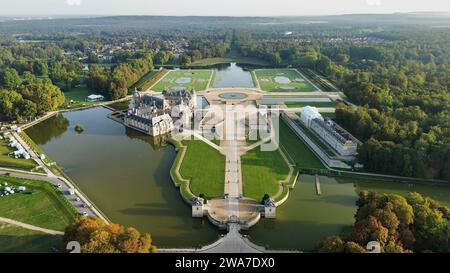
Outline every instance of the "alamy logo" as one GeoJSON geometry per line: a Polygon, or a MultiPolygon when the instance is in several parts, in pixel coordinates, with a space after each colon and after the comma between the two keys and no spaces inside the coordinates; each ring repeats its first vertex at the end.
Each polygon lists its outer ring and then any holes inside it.
{"type": "Polygon", "coordinates": [[[367,249],[369,253],[381,253],[381,246],[379,242],[375,241],[371,241],[367,243],[366,248],[367,249]]]}
{"type": "Polygon", "coordinates": [[[81,253],[81,247],[79,242],[75,241],[71,241],[67,243],[66,250],[68,250],[69,253],[81,253]]]}

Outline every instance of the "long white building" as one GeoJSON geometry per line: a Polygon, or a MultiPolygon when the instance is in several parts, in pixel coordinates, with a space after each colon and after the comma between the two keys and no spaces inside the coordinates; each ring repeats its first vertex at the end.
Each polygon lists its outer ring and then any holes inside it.
{"type": "Polygon", "coordinates": [[[341,127],[329,119],[324,119],[315,107],[305,106],[301,111],[301,120],[304,125],[317,135],[335,151],[341,156],[353,156],[357,154],[357,150],[358,140],[351,135],[351,134],[341,127]]]}

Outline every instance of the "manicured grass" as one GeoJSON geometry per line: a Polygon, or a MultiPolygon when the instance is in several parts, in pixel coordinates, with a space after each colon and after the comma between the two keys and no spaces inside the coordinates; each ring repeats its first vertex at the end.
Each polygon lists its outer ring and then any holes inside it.
{"type": "Polygon", "coordinates": [[[314,143],[320,147],[323,152],[330,156],[335,156],[335,154],[331,148],[318,136],[311,130],[305,126],[304,126],[302,122],[298,121],[296,121],[297,125],[301,128],[305,134],[309,136],[309,137],[314,143]]]}
{"type": "Polygon", "coordinates": [[[88,89],[88,87],[84,84],[82,84],[64,93],[66,98],[66,99],[70,100],[79,101],[85,101],[86,97],[93,93],[92,91],[88,89]]]}
{"type": "Polygon", "coordinates": [[[252,198],[256,200],[261,200],[266,193],[273,197],[278,192],[279,188],[279,180],[282,180],[286,178],[289,172],[289,168],[284,159],[278,150],[274,151],[261,151],[260,146],[254,149],[241,156],[243,183],[243,188],[244,196],[252,198]]]}
{"type": "Polygon", "coordinates": [[[29,224],[49,229],[62,230],[77,217],[77,213],[75,209],[65,198],[59,190],[47,182],[34,180],[28,180],[10,177],[0,176],[0,191],[3,192],[3,183],[7,182],[9,186],[25,186],[27,189],[23,192],[0,197],[0,216],[12,219],[29,224]]]}
{"type": "Polygon", "coordinates": [[[303,168],[324,169],[325,168],[319,159],[315,155],[307,146],[289,127],[284,121],[280,120],[279,128],[280,140],[280,144],[285,148],[285,152],[287,152],[289,157],[297,167],[303,168]]]}
{"type": "Polygon", "coordinates": [[[328,101],[330,102],[285,102],[285,105],[290,108],[299,108],[307,106],[317,107],[320,108],[331,107],[335,107],[337,106],[337,102],[333,101],[328,101]]]}
{"type": "Polygon", "coordinates": [[[336,118],[336,114],[335,113],[331,113],[325,112],[327,113],[321,113],[322,116],[330,119],[334,119],[336,118]]]}
{"type": "Polygon", "coordinates": [[[202,141],[198,140],[184,140],[183,144],[187,146],[187,150],[180,169],[180,174],[186,179],[190,179],[190,188],[193,193],[198,196],[202,193],[210,198],[224,196],[225,157],[221,153],[202,141]]]}
{"type": "Polygon", "coordinates": [[[265,91],[272,92],[308,92],[317,91],[317,89],[304,77],[295,69],[259,69],[254,71],[258,81],[261,89],[265,91]],[[284,77],[289,79],[289,83],[280,83],[276,82],[276,77],[284,77]]]}
{"type": "Polygon", "coordinates": [[[64,93],[66,100],[66,104],[65,102],[64,108],[75,108],[97,104],[99,102],[90,102],[86,101],[86,97],[92,94],[93,94],[97,93],[88,88],[85,84],[82,84],[64,93]]]}
{"type": "Polygon", "coordinates": [[[181,156],[186,148],[186,146],[184,146],[178,141],[173,139],[169,139],[168,142],[175,146],[178,151],[177,150],[177,155],[172,166],[170,170],[170,174],[173,181],[179,188],[180,186],[180,192],[183,197],[187,200],[192,200],[195,196],[191,193],[186,181],[184,178],[178,176],[176,171],[179,163],[181,159],[181,156]]]}
{"type": "Polygon", "coordinates": [[[212,75],[212,70],[171,70],[155,85],[151,89],[154,91],[162,92],[165,89],[171,89],[177,87],[183,87],[196,90],[194,91],[201,91],[207,89],[212,75]],[[190,78],[192,81],[185,83],[177,83],[176,81],[181,78],[190,78]]]}
{"type": "Polygon", "coordinates": [[[313,71],[305,68],[306,69],[301,69],[301,72],[313,82],[317,86],[322,90],[328,92],[339,92],[339,90],[327,79],[313,71]]]}
{"type": "Polygon", "coordinates": [[[30,159],[26,159],[20,158],[17,159],[11,156],[9,156],[9,153],[15,151],[15,148],[13,148],[9,147],[9,142],[6,140],[0,140],[0,166],[2,167],[18,169],[29,171],[30,171],[37,166],[37,164],[34,160],[30,159]]]}
{"type": "MultiPolygon", "coordinates": [[[[260,146],[241,156],[244,188],[244,196],[253,198],[257,200],[261,199],[266,192],[273,197],[278,191],[279,187],[278,181],[285,179],[288,174],[289,169],[285,161],[278,150],[269,152],[260,151],[260,146]]],[[[299,137],[286,125],[284,121],[280,121],[279,134],[280,146],[288,158],[288,160],[298,168],[324,169],[325,168],[320,161],[299,137]]]]}
{"type": "Polygon", "coordinates": [[[162,69],[164,70],[153,70],[146,74],[140,79],[131,87],[130,86],[131,91],[134,91],[135,86],[139,91],[145,91],[150,88],[150,87],[167,73],[167,70],[162,69]]]}
{"type": "Polygon", "coordinates": [[[251,70],[251,74],[253,83],[254,86],[260,88],[259,85],[258,79],[256,75],[254,69],[252,72],[251,70]]]}
{"type": "Polygon", "coordinates": [[[1,222],[0,223],[0,253],[52,253],[56,249],[60,249],[62,241],[62,236],[58,236],[52,235],[47,234],[36,231],[26,229],[13,225],[1,222]]]}
{"type": "Polygon", "coordinates": [[[234,62],[242,64],[263,65],[268,65],[269,63],[263,60],[258,59],[254,58],[239,56],[231,56],[227,57],[207,58],[206,58],[194,62],[189,65],[192,66],[205,66],[219,64],[234,62]]]}

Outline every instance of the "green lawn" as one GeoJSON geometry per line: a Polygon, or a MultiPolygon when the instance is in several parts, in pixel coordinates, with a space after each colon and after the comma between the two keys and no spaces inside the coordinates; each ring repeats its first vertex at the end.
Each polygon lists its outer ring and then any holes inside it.
{"type": "Polygon", "coordinates": [[[154,83],[164,76],[167,72],[167,70],[153,70],[146,74],[140,79],[129,89],[134,92],[134,88],[136,88],[140,91],[145,91],[151,87],[154,83]]]}
{"type": "Polygon", "coordinates": [[[16,220],[22,222],[41,227],[58,230],[62,230],[77,217],[77,213],[75,209],[62,195],[57,188],[46,182],[34,180],[27,180],[16,178],[0,176],[0,191],[3,192],[3,183],[7,182],[9,186],[13,186],[17,187],[22,185],[27,188],[25,192],[0,197],[0,216],[16,220]]]}
{"type": "Polygon", "coordinates": [[[259,69],[255,70],[255,74],[258,80],[260,86],[262,90],[270,92],[308,92],[317,91],[317,88],[315,87],[304,77],[295,69],[259,69]],[[279,80],[286,80],[286,82],[282,82],[279,80]]]}
{"type": "Polygon", "coordinates": [[[49,253],[54,252],[54,249],[60,249],[62,241],[62,236],[58,236],[52,235],[47,234],[36,231],[26,229],[13,225],[8,224],[6,223],[0,222],[0,253],[49,253]]]}
{"type": "Polygon", "coordinates": [[[171,70],[155,85],[151,89],[154,91],[162,92],[165,89],[170,89],[178,87],[183,87],[200,91],[207,89],[212,75],[212,70],[171,70]],[[183,82],[179,80],[186,79],[191,80],[188,82],[183,82]]]}
{"type": "Polygon", "coordinates": [[[82,84],[64,93],[66,100],[66,104],[65,102],[64,108],[75,108],[97,104],[99,102],[88,102],[86,101],[86,97],[92,94],[93,94],[97,93],[88,88],[85,84],[82,84]]]}
{"type": "Polygon", "coordinates": [[[225,157],[212,147],[200,140],[186,140],[182,143],[188,147],[182,164],[180,170],[180,174],[186,179],[190,179],[190,189],[197,196],[202,193],[209,197],[221,197],[224,193],[225,157]]]}
{"type": "Polygon", "coordinates": [[[230,57],[225,57],[207,58],[196,61],[190,64],[190,66],[204,66],[235,62],[241,64],[262,65],[266,65],[270,64],[266,61],[254,58],[249,57],[237,56],[228,56],[230,57]]]}
{"type": "Polygon", "coordinates": [[[303,131],[316,145],[320,147],[323,152],[330,156],[335,156],[335,154],[332,149],[332,148],[327,145],[329,144],[326,144],[324,140],[323,140],[311,130],[305,126],[302,122],[298,121],[296,121],[297,124],[303,131]]]}
{"type": "Polygon", "coordinates": [[[18,169],[29,171],[30,171],[37,166],[37,164],[34,160],[30,159],[26,159],[20,158],[17,159],[11,156],[9,156],[9,153],[14,151],[16,149],[14,148],[9,147],[9,142],[6,140],[0,140],[0,166],[2,167],[18,169]]]}
{"type": "Polygon", "coordinates": [[[285,105],[290,108],[299,108],[307,106],[317,107],[320,108],[331,107],[335,108],[337,106],[337,102],[333,101],[328,101],[330,102],[285,102],[285,105]]]}
{"type": "Polygon", "coordinates": [[[252,198],[256,200],[261,200],[266,193],[273,197],[278,192],[279,188],[279,180],[282,180],[286,178],[289,172],[289,168],[284,159],[278,150],[274,151],[261,151],[260,146],[243,155],[241,158],[242,165],[243,187],[244,196],[252,198]]]}
{"type": "Polygon", "coordinates": [[[284,121],[280,121],[279,127],[280,133],[280,144],[284,147],[286,152],[288,153],[288,157],[295,163],[297,167],[305,168],[322,169],[326,169],[321,162],[302,140],[294,133],[284,121]]]}
{"type": "Polygon", "coordinates": [[[336,114],[334,113],[321,113],[322,116],[330,119],[334,119],[336,118],[336,114]]]}

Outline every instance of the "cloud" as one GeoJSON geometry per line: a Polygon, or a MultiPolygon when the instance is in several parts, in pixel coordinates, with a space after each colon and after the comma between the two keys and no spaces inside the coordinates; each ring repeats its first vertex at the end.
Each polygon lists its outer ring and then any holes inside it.
{"type": "Polygon", "coordinates": [[[66,0],[67,5],[72,6],[80,6],[81,4],[81,0],[66,0]]]}
{"type": "Polygon", "coordinates": [[[382,2],[381,4],[381,0],[366,0],[367,5],[372,6],[381,6],[382,2]]]}

